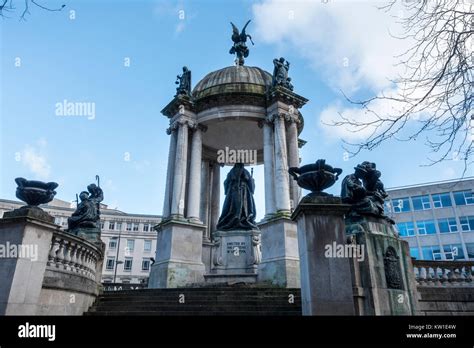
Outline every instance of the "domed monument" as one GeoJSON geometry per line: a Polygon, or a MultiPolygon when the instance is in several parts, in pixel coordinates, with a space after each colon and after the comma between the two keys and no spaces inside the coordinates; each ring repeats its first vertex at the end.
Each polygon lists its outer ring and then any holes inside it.
{"type": "Polygon", "coordinates": [[[191,71],[186,66],[178,77],[176,95],[161,112],[171,122],[167,132],[170,142],[162,223],[157,228],[158,236],[156,257],[150,275],[149,288],[165,288],[207,283],[264,282],[286,287],[299,287],[299,265],[296,225],[289,216],[301,197],[297,183],[288,176],[288,168],[299,166],[299,146],[305,142],[297,139],[303,128],[303,118],[299,110],[308,100],[294,92],[288,73],[291,64],[283,58],[273,59],[274,71],[270,73],[260,68],[243,65],[250,52],[245,41],[251,36],[245,33],[248,22],[240,33],[234,24],[230,54],[236,54],[235,66],[226,67],[209,73],[192,88],[191,71]],[[255,222],[254,188],[261,185],[265,188],[265,215],[262,221],[255,222]],[[233,166],[224,183],[226,202],[220,202],[220,171],[223,166],[233,166]],[[253,174],[244,167],[250,165],[264,165],[264,182],[255,182],[253,174]]]}

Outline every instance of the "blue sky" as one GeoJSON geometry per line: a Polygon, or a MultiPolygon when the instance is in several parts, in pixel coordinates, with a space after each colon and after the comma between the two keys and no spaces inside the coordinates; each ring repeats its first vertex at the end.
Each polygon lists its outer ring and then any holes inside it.
{"type": "MultiPolygon", "coordinates": [[[[371,3],[358,2],[357,8],[345,1],[341,6],[308,1],[216,1],[207,0],[185,1],[48,1],[50,8],[66,3],[62,12],[49,12],[32,7],[26,22],[17,20],[23,2],[18,2],[13,18],[0,20],[1,37],[0,50],[0,198],[15,199],[15,176],[59,182],[57,198],[70,201],[100,174],[105,193],[104,203],[127,212],[161,214],[169,139],[165,132],[169,121],[159,112],[174,96],[176,76],[184,64],[192,70],[194,85],[209,72],[233,64],[233,58],[228,52],[231,45],[231,20],[240,27],[248,19],[254,20],[247,29],[255,41],[246,64],[263,68],[271,73],[273,58],[283,56],[291,63],[290,73],[295,92],[311,100],[302,110],[306,127],[300,137],[308,142],[301,152],[303,163],[313,162],[319,158],[326,158],[328,163],[342,168],[347,175],[356,164],[366,160],[376,162],[388,187],[454,178],[462,174],[463,164],[459,161],[449,161],[433,167],[421,167],[429,153],[422,140],[408,143],[390,141],[374,151],[363,153],[354,158],[345,159],[341,137],[351,141],[349,133],[322,125],[321,118],[326,119],[341,109],[352,109],[343,100],[340,87],[354,97],[369,96],[387,87],[384,75],[389,66],[384,36],[389,34],[382,15],[376,11],[371,3]],[[95,119],[82,116],[56,116],[55,104],[64,100],[95,103],[95,119]],[[362,27],[367,25],[378,25],[380,30],[362,27]],[[368,18],[356,18],[359,10],[368,18]],[[129,60],[130,66],[123,66],[129,60]]],[[[263,196],[262,167],[256,170],[258,218],[263,216],[263,196]]],[[[340,189],[337,185],[331,190],[335,193],[340,189]]]]}

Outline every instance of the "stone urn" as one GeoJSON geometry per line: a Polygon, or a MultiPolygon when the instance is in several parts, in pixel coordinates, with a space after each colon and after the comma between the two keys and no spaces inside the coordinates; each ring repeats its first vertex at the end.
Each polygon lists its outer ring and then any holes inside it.
{"type": "Polygon", "coordinates": [[[293,167],[289,168],[288,172],[294,179],[301,188],[311,191],[310,196],[325,196],[330,195],[322,191],[334,185],[333,184],[337,181],[339,176],[342,172],[342,169],[338,168],[334,168],[326,164],[324,159],[319,159],[313,164],[305,165],[301,167],[293,167]]]}
{"type": "Polygon", "coordinates": [[[50,182],[46,183],[41,181],[29,180],[20,177],[15,179],[18,186],[16,190],[16,197],[25,202],[29,206],[37,206],[41,204],[45,204],[53,200],[56,193],[55,189],[58,187],[58,184],[54,182],[50,182]]]}

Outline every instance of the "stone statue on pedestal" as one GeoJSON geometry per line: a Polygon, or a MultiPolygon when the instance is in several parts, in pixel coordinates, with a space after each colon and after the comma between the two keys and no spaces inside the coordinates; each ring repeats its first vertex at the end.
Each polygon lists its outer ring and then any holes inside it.
{"type": "Polygon", "coordinates": [[[232,40],[234,43],[229,52],[231,54],[236,54],[237,57],[236,62],[239,66],[244,64],[244,58],[247,58],[249,54],[249,50],[246,43],[248,37],[253,45],[254,44],[250,35],[246,34],[246,28],[251,20],[249,20],[245,25],[240,33],[238,28],[231,22],[232,27],[233,29],[232,40]]]}
{"type": "Polygon", "coordinates": [[[217,230],[245,230],[258,229],[255,221],[256,215],[256,209],[253,196],[255,188],[255,183],[253,177],[244,167],[243,163],[236,163],[233,168],[228,174],[224,183],[225,195],[226,195],[221,215],[218,221],[217,230]]]}
{"type": "Polygon", "coordinates": [[[185,66],[184,65],[182,75],[178,75],[175,84],[177,84],[178,85],[176,95],[183,95],[190,96],[191,94],[191,71],[185,66]]]}
{"type": "Polygon", "coordinates": [[[68,232],[93,241],[98,242],[100,241],[100,234],[101,230],[100,221],[100,203],[104,198],[102,189],[97,184],[91,184],[87,186],[88,192],[84,191],[80,193],[79,197],[81,201],[77,206],[76,210],[68,220],[68,232]]]}
{"type": "Polygon", "coordinates": [[[281,58],[273,60],[274,68],[273,72],[272,85],[273,87],[280,86],[293,90],[293,86],[291,83],[291,78],[288,77],[288,73],[290,65],[291,64],[282,57],[281,58]]]}
{"type": "Polygon", "coordinates": [[[365,161],[354,168],[356,172],[345,177],[342,183],[341,198],[344,203],[352,204],[351,215],[369,215],[383,218],[392,223],[393,225],[393,220],[387,217],[384,213],[384,200],[388,196],[380,179],[381,172],[376,169],[376,164],[371,162],[365,161]]]}

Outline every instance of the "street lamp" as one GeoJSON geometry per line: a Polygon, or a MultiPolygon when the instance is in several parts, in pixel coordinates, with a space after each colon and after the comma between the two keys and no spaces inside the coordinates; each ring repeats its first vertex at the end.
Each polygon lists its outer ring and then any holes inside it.
{"type": "Polygon", "coordinates": [[[117,260],[115,263],[115,268],[113,281],[114,285],[116,281],[117,267],[118,265],[123,263],[123,261],[121,261],[117,260]]]}

